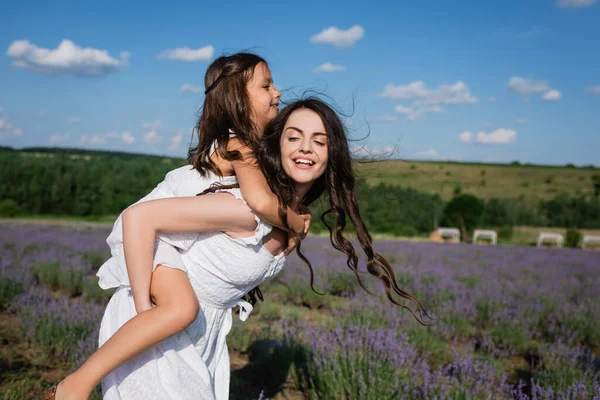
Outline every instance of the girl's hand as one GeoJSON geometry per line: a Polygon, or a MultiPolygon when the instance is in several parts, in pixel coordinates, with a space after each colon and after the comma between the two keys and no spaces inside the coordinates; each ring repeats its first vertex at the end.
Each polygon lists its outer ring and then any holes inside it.
{"type": "Polygon", "coordinates": [[[141,302],[144,304],[136,305],[136,310],[137,314],[140,314],[151,309],[155,306],[149,299],[147,302],[141,302]]]}
{"type": "Polygon", "coordinates": [[[312,216],[304,206],[300,211],[303,213],[299,215],[304,221],[304,231],[297,236],[299,237],[294,238],[289,235],[288,246],[285,252],[285,256],[289,255],[298,245],[306,236],[309,230],[312,219],[312,216]]]}

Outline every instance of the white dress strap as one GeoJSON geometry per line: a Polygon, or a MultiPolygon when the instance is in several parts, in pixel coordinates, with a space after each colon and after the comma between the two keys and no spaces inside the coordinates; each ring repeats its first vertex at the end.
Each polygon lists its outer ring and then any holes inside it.
{"type": "Polygon", "coordinates": [[[239,317],[241,321],[246,321],[250,315],[253,310],[253,306],[248,302],[240,299],[236,303],[236,305],[240,307],[240,310],[239,317]]]}

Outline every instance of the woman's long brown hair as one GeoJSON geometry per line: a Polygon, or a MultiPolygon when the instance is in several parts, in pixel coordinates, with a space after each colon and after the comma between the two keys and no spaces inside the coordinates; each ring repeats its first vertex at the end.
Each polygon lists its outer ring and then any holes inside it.
{"type": "MultiPolygon", "coordinates": [[[[324,193],[328,193],[329,207],[320,217],[330,232],[330,240],[333,247],[347,256],[346,264],[353,272],[362,288],[368,292],[359,274],[358,265],[358,257],[351,241],[344,236],[347,216],[354,225],[359,242],[367,258],[367,270],[384,284],[387,298],[394,304],[408,310],[420,323],[425,324],[424,319],[431,319],[418,299],[413,295],[401,289],[398,285],[392,268],[388,261],[373,250],[373,241],[361,217],[356,197],[356,183],[352,166],[352,159],[343,123],[335,111],[315,96],[295,101],[286,106],[266,127],[258,150],[258,160],[271,189],[279,197],[279,216],[287,224],[287,207],[292,201],[295,186],[292,180],[283,170],[281,157],[280,142],[286,121],[293,112],[299,109],[308,109],[319,115],[326,130],[328,146],[328,162],[325,173],[318,178],[302,200],[302,205],[309,206],[324,193]],[[394,298],[392,292],[416,305],[418,317],[411,309],[394,298]],[[328,214],[332,214],[336,219],[333,227],[325,220],[328,214]]],[[[297,245],[297,254],[309,266],[311,287],[314,291],[314,272],[311,264],[301,251],[301,246],[297,245]]],[[[255,302],[257,296],[262,299],[261,290],[257,288],[249,293],[249,298],[255,302]]]]}

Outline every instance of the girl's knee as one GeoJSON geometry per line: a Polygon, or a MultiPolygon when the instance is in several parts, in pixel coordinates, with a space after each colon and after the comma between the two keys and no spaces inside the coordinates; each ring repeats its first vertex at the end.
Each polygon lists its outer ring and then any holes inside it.
{"type": "Polygon", "coordinates": [[[194,302],[183,302],[178,306],[170,306],[166,311],[168,315],[168,319],[171,326],[178,331],[182,331],[183,330],[193,323],[197,316],[199,309],[199,305],[197,300],[194,302]]]}
{"type": "Polygon", "coordinates": [[[195,319],[199,311],[199,303],[188,278],[187,274],[183,271],[159,265],[153,273],[150,291],[152,300],[167,316],[169,323],[182,329],[190,325],[195,319]]]}

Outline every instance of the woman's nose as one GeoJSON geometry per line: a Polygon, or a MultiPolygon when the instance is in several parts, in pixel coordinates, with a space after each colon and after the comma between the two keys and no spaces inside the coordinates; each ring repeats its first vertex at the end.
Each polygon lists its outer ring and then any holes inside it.
{"type": "Polygon", "coordinates": [[[305,139],[301,141],[299,151],[302,153],[311,153],[312,151],[311,140],[310,140],[305,139]]]}

